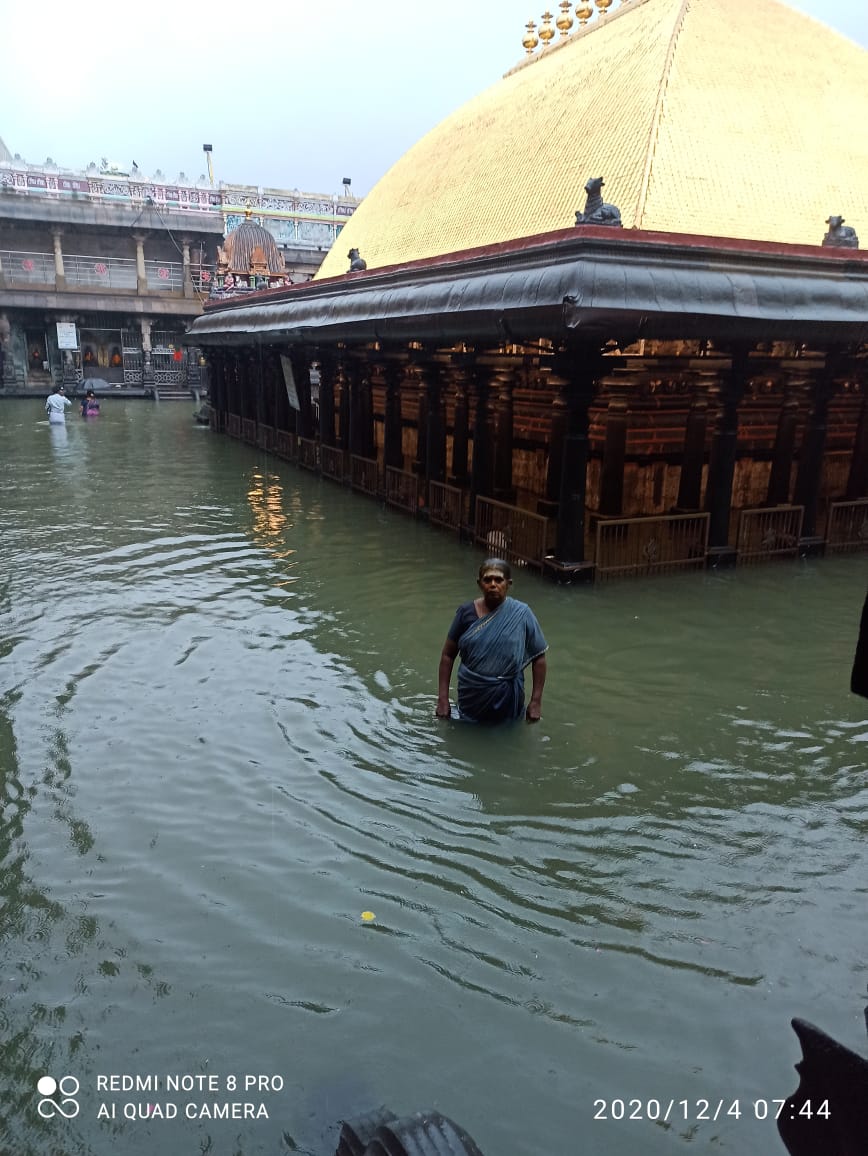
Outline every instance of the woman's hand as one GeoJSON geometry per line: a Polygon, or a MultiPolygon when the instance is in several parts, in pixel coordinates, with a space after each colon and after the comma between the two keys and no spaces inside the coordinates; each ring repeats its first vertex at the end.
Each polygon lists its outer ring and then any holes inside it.
{"type": "Polygon", "coordinates": [[[437,718],[446,719],[451,718],[451,706],[448,698],[438,698],[435,714],[437,718]]]}
{"type": "Polygon", "coordinates": [[[526,709],[526,721],[529,723],[534,723],[539,721],[541,716],[541,704],[532,700],[531,700],[526,709]]]}

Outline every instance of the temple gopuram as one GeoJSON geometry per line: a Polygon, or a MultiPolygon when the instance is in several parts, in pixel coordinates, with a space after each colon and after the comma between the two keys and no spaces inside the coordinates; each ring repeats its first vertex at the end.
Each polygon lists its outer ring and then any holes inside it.
{"type": "Polygon", "coordinates": [[[558,15],[527,22],[523,62],[428,133],[389,171],[354,213],[312,283],[207,304],[188,338],[205,349],[212,372],[212,427],[348,486],[560,579],[655,573],[868,547],[868,255],[857,246],[868,233],[868,51],[775,0],[606,0],[574,6],[563,0],[558,15]]]}

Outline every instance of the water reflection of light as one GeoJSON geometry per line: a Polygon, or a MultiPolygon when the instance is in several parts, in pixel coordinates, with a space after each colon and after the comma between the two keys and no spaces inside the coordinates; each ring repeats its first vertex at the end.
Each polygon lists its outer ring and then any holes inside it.
{"type": "Polygon", "coordinates": [[[264,547],[276,558],[285,559],[296,552],[286,546],[285,533],[292,526],[285,512],[283,486],[276,476],[258,472],[252,475],[250,487],[247,494],[247,500],[253,515],[253,537],[257,544],[264,547]]]}

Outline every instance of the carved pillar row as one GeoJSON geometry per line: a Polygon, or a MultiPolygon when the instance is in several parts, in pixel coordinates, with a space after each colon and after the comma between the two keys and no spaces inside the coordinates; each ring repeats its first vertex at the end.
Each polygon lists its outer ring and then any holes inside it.
{"type": "Polygon", "coordinates": [[[385,383],[384,424],[384,466],[403,471],[404,466],[403,445],[403,430],[401,396],[401,387],[405,372],[404,362],[389,361],[383,367],[385,383]]]}
{"type": "Polygon", "coordinates": [[[368,459],[376,459],[376,438],[374,420],[373,389],[371,374],[373,368],[370,361],[366,360],[361,367],[360,382],[360,451],[362,456],[368,459]]]}
{"type": "Polygon", "coordinates": [[[557,391],[551,405],[551,410],[548,437],[548,454],[545,487],[545,497],[537,502],[537,512],[543,516],[550,517],[557,516],[563,468],[564,441],[568,433],[569,413],[568,396],[569,392],[567,380],[557,376],[549,379],[549,386],[557,391]]]}
{"type": "Polygon", "coordinates": [[[452,355],[452,363],[449,376],[453,392],[453,432],[451,470],[449,477],[449,484],[462,488],[466,487],[469,481],[468,466],[469,436],[469,402],[468,395],[471,377],[472,355],[460,353],[452,355]]]}
{"type": "MultiPolygon", "coordinates": [[[[554,356],[552,384],[557,386],[566,406],[566,411],[561,442],[561,461],[558,480],[557,529],[555,553],[558,561],[567,564],[579,563],[585,560],[585,520],[590,417],[589,410],[603,373],[603,359],[597,346],[576,346],[554,356]]],[[[547,488],[555,488],[551,469],[547,488]]]]}
{"type": "Polygon", "coordinates": [[[832,356],[828,356],[825,368],[817,374],[811,392],[811,407],[805,423],[794,493],[794,504],[804,506],[802,534],[805,538],[816,536],[817,531],[817,516],[827,433],[828,408],[835,391],[836,359],[832,356]]]}
{"type": "Polygon", "coordinates": [[[797,373],[790,373],[786,382],[784,396],[778,419],[766,498],[768,506],[789,504],[792,467],[795,454],[797,428],[799,419],[799,395],[804,387],[804,375],[797,373]]]}
{"type": "Polygon", "coordinates": [[[224,358],[223,351],[218,348],[206,349],[209,369],[209,403],[212,411],[219,414],[225,412],[224,383],[224,358]]]}
{"type": "Polygon", "coordinates": [[[275,429],[282,431],[295,431],[295,412],[291,407],[287,390],[282,357],[283,352],[280,347],[271,347],[271,354],[273,366],[274,386],[274,404],[273,408],[275,429]]]}
{"type": "Polygon", "coordinates": [[[868,497],[868,381],[863,373],[861,381],[863,397],[850,466],[846,491],[846,500],[853,500],[868,497]]]}
{"type": "Polygon", "coordinates": [[[514,412],[514,370],[510,367],[495,369],[492,381],[492,390],[495,396],[494,407],[494,496],[497,500],[510,504],[515,502],[515,492],[513,484],[514,412]]]}
{"type": "Polygon", "coordinates": [[[698,511],[701,507],[702,479],[708,423],[708,407],[707,382],[699,382],[693,396],[686,420],[677,501],[677,509],[688,512],[698,511]]]}
{"type": "Polygon", "coordinates": [[[620,516],[623,511],[624,470],[625,466],[629,412],[627,397],[623,389],[616,387],[609,398],[605,424],[605,441],[600,475],[599,514],[607,516],[620,516]]]}
{"type": "Polygon", "coordinates": [[[737,451],[738,429],[738,408],[747,387],[749,369],[747,348],[740,348],[733,353],[729,370],[722,371],[717,389],[718,412],[711,447],[705,498],[705,509],[710,513],[709,538],[709,549],[720,552],[726,550],[728,543],[733,483],[737,451]]]}
{"type": "Polygon", "coordinates": [[[335,375],[335,401],[337,412],[337,429],[335,446],[349,453],[350,439],[350,428],[351,406],[349,369],[346,354],[341,354],[338,359],[335,375]]]}

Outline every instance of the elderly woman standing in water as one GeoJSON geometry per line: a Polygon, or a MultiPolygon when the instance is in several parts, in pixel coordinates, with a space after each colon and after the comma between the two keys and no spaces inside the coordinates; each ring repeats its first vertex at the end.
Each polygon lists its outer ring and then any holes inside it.
{"type": "Polygon", "coordinates": [[[455,658],[460,657],[457,718],[465,721],[492,723],[519,719],[524,712],[527,722],[539,721],[546,674],[546,642],[538,622],[530,607],[508,595],[512,582],[510,565],[501,559],[489,558],[479,567],[477,583],[483,594],[473,601],[462,604],[457,610],[443,647],[439,666],[436,717],[452,718],[449,690],[455,658]],[[532,692],[525,712],[524,706],[524,668],[529,665],[532,671],[532,692]]]}

